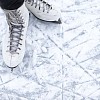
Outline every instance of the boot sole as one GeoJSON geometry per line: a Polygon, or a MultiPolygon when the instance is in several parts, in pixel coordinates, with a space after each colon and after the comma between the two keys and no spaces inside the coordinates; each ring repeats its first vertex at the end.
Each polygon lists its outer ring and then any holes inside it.
{"type": "MultiPolygon", "coordinates": [[[[59,17],[58,21],[48,21],[41,19],[37,17],[32,13],[32,15],[33,15],[38,19],[42,21],[55,23],[58,24],[62,24],[62,22],[60,18],[59,17]]],[[[30,11],[30,13],[31,13],[31,12],[30,11]]]]}
{"type": "Polygon", "coordinates": [[[13,68],[14,69],[18,67],[18,65],[14,67],[12,67],[6,66],[11,69],[11,72],[13,72],[13,68]]]}

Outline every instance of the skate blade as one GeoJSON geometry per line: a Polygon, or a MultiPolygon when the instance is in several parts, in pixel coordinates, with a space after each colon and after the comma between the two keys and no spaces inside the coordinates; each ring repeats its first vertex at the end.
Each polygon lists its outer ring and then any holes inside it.
{"type": "Polygon", "coordinates": [[[62,24],[61,18],[58,19],[58,21],[49,21],[41,19],[37,17],[32,13],[32,15],[36,17],[38,19],[45,22],[50,22],[58,24],[62,24]]]}
{"type": "Polygon", "coordinates": [[[61,24],[62,24],[62,22],[60,18],[59,17],[58,21],[54,21],[54,23],[61,24]]]}
{"type": "Polygon", "coordinates": [[[13,72],[13,68],[14,69],[18,67],[18,65],[14,67],[12,67],[6,66],[11,69],[11,72],[13,72]]]}

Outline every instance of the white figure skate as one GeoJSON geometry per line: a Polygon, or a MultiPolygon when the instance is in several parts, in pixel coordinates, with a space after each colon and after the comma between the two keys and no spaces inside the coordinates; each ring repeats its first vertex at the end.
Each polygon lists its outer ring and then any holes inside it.
{"type": "Polygon", "coordinates": [[[32,11],[32,15],[33,14],[38,18],[45,21],[49,21],[56,22],[60,24],[61,22],[61,14],[60,10],[53,5],[51,5],[45,1],[43,0],[25,0],[26,7],[28,8],[31,13],[32,11]]]}
{"type": "Polygon", "coordinates": [[[8,32],[4,35],[2,43],[2,49],[3,59],[6,65],[11,68],[13,69],[14,68],[22,62],[24,56],[25,50],[25,45],[26,33],[28,25],[29,16],[29,12],[27,8],[25,6],[25,2],[22,6],[17,9],[13,10],[4,10],[4,11],[6,15],[7,20],[9,27],[8,32]]]}

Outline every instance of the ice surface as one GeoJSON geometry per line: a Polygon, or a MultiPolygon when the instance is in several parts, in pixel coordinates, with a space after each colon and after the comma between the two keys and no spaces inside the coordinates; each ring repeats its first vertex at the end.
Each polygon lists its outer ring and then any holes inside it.
{"type": "Polygon", "coordinates": [[[6,33],[7,25],[5,16],[2,10],[0,8],[0,100],[100,100],[100,0],[48,0],[51,2],[56,4],[61,10],[63,23],[60,25],[52,23],[40,21],[31,14],[30,15],[29,25],[27,33],[26,46],[26,51],[25,56],[22,63],[11,73],[9,68],[7,68],[3,62],[1,50],[2,46],[2,36],[6,33]]]}

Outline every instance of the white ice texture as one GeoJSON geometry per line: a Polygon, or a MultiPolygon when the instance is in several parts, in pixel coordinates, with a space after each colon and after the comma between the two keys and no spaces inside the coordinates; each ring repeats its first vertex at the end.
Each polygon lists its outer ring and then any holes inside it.
{"type": "Polygon", "coordinates": [[[3,63],[2,54],[2,37],[6,32],[8,26],[7,25],[6,19],[5,15],[1,9],[0,10],[0,100],[100,100],[100,0],[47,0],[52,3],[53,3],[57,6],[60,7],[62,15],[62,23],[61,25],[53,23],[47,22],[42,21],[36,18],[34,15],[30,14],[29,26],[28,27],[26,42],[26,49],[25,56],[22,63],[11,73],[9,68],[3,63]]]}

